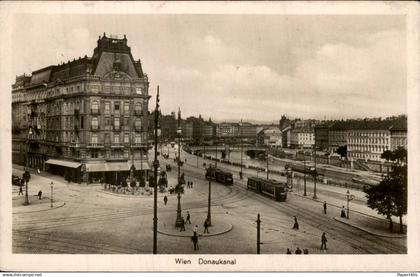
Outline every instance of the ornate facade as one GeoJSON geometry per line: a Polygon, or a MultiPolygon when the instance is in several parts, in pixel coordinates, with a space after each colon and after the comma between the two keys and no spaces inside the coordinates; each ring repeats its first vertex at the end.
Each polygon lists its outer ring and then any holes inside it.
{"type": "Polygon", "coordinates": [[[98,40],[92,56],[75,59],[64,64],[54,65],[32,72],[31,76],[25,75],[16,77],[16,82],[12,86],[12,154],[13,162],[42,170],[49,170],[64,176],[68,181],[85,182],[97,180],[105,176],[114,174],[116,179],[127,174],[133,163],[136,171],[149,169],[147,154],[148,146],[148,117],[149,85],[148,76],[143,72],[140,60],[134,60],[126,38],[120,39],[107,37],[105,33],[98,40]]]}

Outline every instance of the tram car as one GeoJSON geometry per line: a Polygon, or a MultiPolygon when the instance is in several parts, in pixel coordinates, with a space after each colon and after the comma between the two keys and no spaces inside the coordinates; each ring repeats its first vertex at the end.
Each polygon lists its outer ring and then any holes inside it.
{"type": "Polygon", "coordinates": [[[213,180],[217,182],[221,183],[225,185],[233,185],[233,177],[231,173],[229,172],[223,171],[217,168],[215,168],[211,167],[206,170],[205,178],[208,180],[213,180]]]}
{"type": "Polygon", "coordinates": [[[269,180],[256,177],[249,177],[248,180],[247,184],[247,188],[256,192],[257,193],[262,194],[271,198],[277,201],[286,201],[287,197],[287,184],[274,180],[269,180]]]}

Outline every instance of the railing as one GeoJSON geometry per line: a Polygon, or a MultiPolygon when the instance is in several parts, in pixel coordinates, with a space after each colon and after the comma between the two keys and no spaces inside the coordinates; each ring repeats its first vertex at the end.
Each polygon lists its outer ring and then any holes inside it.
{"type": "Polygon", "coordinates": [[[91,109],[91,114],[100,114],[99,109],[91,109]]]}
{"type": "Polygon", "coordinates": [[[92,127],[91,125],[91,130],[94,131],[99,131],[99,126],[95,125],[93,125],[92,127]]]}
{"type": "Polygon", "coordinates": [[[103,144],[97,143],[88,143],[87,146],[89,148],[103,148],[104,146],[103,144]]]}

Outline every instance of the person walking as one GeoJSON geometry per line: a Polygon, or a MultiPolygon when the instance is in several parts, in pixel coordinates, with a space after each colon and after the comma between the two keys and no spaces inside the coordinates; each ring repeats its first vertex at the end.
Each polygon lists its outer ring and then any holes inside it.
{"type": "Polygon", "coordinates": [[[186,231],[185,226],[185,221],[182,217],[182,223],[180,228],[180,232],[185,231],[186,231]]]}
{"type": "Polygon", "coordinates": [[[295,252],[295,254],[302,254],[302,252],[300,248],[298,246],[295,252]]]}
{"type": "Polygon", "coordinates": [[[18,195],[23,195],[23,186],[19,186],[19,191],[18,195]]]}
{"type": "Polygon", "coordinates": [[[193,188],[193,181],[191,181],[190,186],[190,188],[193,188]]]}
{"type": "Polygon", "coordinates": [[[328,213],[327,212],[327,203],[328,202],[324,201],[323,206],[324,214],[328,213]]]}
{"type": "Polygon", "coordinates": [[[292,253],[288,247],[287,249],[287,253],[285,254],[292,254],[292,253]]]}
{"type": "Polygon", "coordinates": [[[165,194],[163,201],[164,199],[164,205],[167,205],[168,199],[166,195],[165,194]]]}
{"type": "Polygon", "coordinates": [[[342,205],[341,213],[341,217],[344,218],[346,217],[345,207],[343,206],[342,205]]]}
{"type": "Polygon", "coordinates": [[[323,249],[327,250],[327,240],[325,232],[323,232],[321,239],[321,245],[320,250],[324,250],[323,249]]]}
{"type": "Polygon", "coordinates": [[[293,229],[299,230],[299,226],[298,221],[296,216],[294,216],[294,222],[293,229]]]}
{"type": "Polygon", "coordinates": [[[204,232],[202,233],[209,233],[208,226],[208,220],[206,219],[204,223],[204,232]]]}
{"type": "Polygon", "coordinates": [[[38,197],[40,201],[42,198],[42,191],[41,189],[38,193],[38,197]]]}
{"type": "Polygon", "coordinates": [[[198,225],[195,225],[193,229],[193,231],[194,235],[198,235],[198,225]]]}
{"type": "Polygon", "coordinates": [[[197,250],[199,250],[198,241],[198,236],[196,232],[194,232],[193,236],[191,237],[194,247],[195,252],[197,250]]]}
{"type": "Polygon", "coordinates": [[[187,214],[185,223],[189,222],[187,223],[191,224],[190,218],[190,214],[188,210],[187,213],[187,214]]]}

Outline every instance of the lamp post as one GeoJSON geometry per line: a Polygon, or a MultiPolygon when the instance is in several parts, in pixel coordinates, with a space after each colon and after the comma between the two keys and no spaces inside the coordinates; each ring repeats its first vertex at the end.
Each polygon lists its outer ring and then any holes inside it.
{"type": "Polygon", "coordinates": [[[153,254],[157,254],[157,219],[158,221],[157,214],[157,180],[158,178],[157,173],[159,165],[159,162],[157,158],[157,152],[158,136],[159,106],[159,86],[157,86],[156,106],[155,111],[154,121],[155,125],[154,134],[154,160],[153,164],[154,168],[154,208],[153,229],[153,254]]]}
{"type": "Polygon", "coordinates": [[[53,183],[51,180],[51,208],[53,208],[53,183]]]}
{"type": "Polygon", "coordinates": [[[304,196],[307,196],[306,187],[306,163],[305,154],[304,156],[304,196]]]}
{"type": "Polygon", "coordinates": [[[218,145],[217,136],[216,138],[216,146],[215,161],[215,168],[217,168],[217,158],[218,147],[217,143],[218,145]]]}
{"type": "Polygon", "coordinates": [[[241,181],[243,178],[243,170],[242,172],[243,166],[243,138],[242,134],[243,136],[242,129],[242,119],[240,123],[241,133],[240,143],[241,149],[241,153],[240,158],[241,156],[240,174],[239,174],[240,176],[241,181]]]}
{"type": "Polygon", "coordinates": [[[348,189],[346,193],[347,199],[347,219],[349,219],[349,202],[353,200],[355,196],[350,194],[349,190],[348,189]]]}
{"type": "Polygon", "coordinates": [[[178,175],[177,194],[177,201],[178,199],[177,208],[177,216],[175,226],[180,228],[183,224],[181,205],[180,199],[181,199],[180,191],[182,184],[181,185],[180,172],[180,165],[181,161],[180,156],[180,144],[181,128],[180,124],[181,118],[181,112],[179,108],[178,115],[178,127],[177,131],[178,149],[178,175]]]}
{"type": "Polygon", "coordinates": [[[314,167],[315,165],[314,172],[314,192],[313,199],[317,199],[316,190],[317,175],[316,164],[316,149],[314,144],[314,167]]]}
{"type": "Polygon", "coordinates": [[[269,178],[269,160],[268,149],[266,149],[266,167],[267,181],[269,178]]]}
{"type": "Polygon", "coordinates": [[[24,177],[25,183],[25,200],[24,205],[29,205],[28,187],[28,183],[30,178],[30,174],[27,170],[28,166],[29,152],[29,138],[32,134],[32,130],[30,126],[28,133],[26,154],[25,167],[24,177]]]}
{"type": "Polygon", "coordinates": [[[209,226],[211,226],[211,182],[209,179],[209,184],[208,201],[208,206],[207,221],[209,226]]]}

